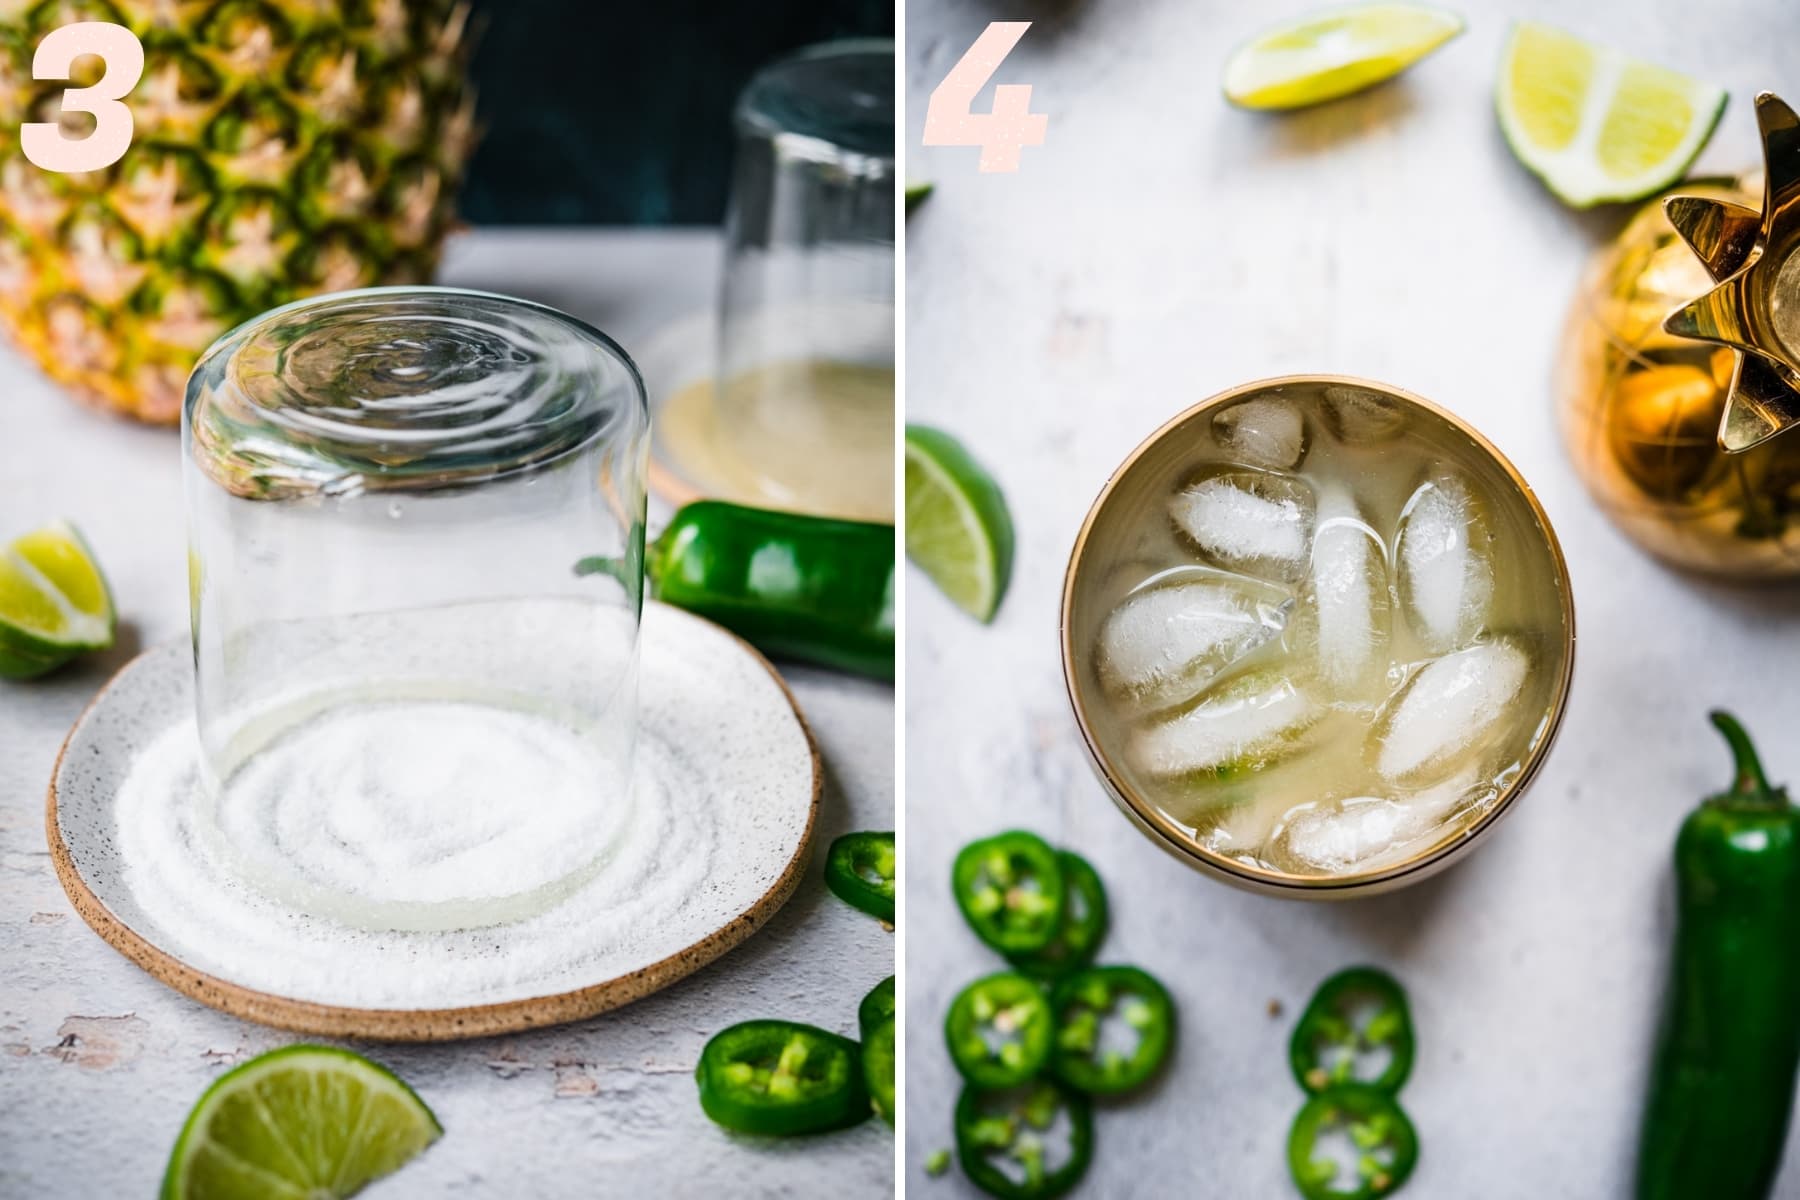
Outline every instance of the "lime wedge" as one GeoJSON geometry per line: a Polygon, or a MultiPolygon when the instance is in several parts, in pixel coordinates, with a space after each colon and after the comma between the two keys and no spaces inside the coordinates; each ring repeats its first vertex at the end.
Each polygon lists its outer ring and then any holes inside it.
{"type": "Polygon", "coordinates": [[[1495,101],[1502,130],[1515,155],[1564,202],[1576,207],[1645,198],[1677,182],[1708,140],[1727,103],[1725,90],[1586,42],[1549,26],[1521,21],[1513,27],[1502,60],[1495,101]]]}
{"type": "Polygon", "coordinates": [[[1000,488],[955,439],[939,430],[908,424],[905,435],[906,553],[956,606],[982,622],[991,621],[1005,591],[1010,573],[1013,545],[1013,528],[1000,488]]]}
{"type": "Polygon", "coordinates": [[[20,680],[29,679],[48,673],[67,661],[67,657],[46,657],[32,654],[0,645],[0,678],[20,680]]]}
{"type": "Polygon", "coordinates": [[[0,552],[0,677],[29,678],[47,672],[83,652],[107,648],[113,643],[114,615],[108,587],[80,534],[67,522],[57,522],[19,538],[0,552]]]}
{"type": "Polygon", "coordinates": [[[319,1046],[294,1045],[259,1056],[227,1073],[210,1086],[192,1110],[173,1149],[162,1186],[162,1200],[332,1200],[352,1196],[370,1182],[395,1171],[443,1134],[433,1113],[406,1084],[384,1068],[351,1052],[319,1046]]]}
{"type": "Polygon", "coordinates": [[[909,214],[933,192],[935,186],[929,182],[907,183],[905,190],[905,211],[909,214]]]}
{"type": "Polygon", "coordinates": [[[1245,108],[1282,110],[1303,107],[1349,95],[1395,76],[1465,29],[1461,16],[1434,7],[1410,3],[1370,3],[1345,8],[1315,12],[1264,31],[1234,52],[1226,64],[1223,85],[1228,100],[1245,108]]]}

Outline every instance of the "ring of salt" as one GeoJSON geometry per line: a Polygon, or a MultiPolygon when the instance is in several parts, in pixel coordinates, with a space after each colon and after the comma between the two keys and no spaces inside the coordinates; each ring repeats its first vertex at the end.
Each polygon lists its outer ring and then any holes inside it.
{"type": "Polygon", "coordinates": [[[634,762],[632,835],[609,863],[551,909],[507,925],[440,932],[378,931],[348,926],[285,904],[234,876],[195,827],[191,779],[198,768],[189,649],[185,640],[148,651],[121,669],[76,722],[58,759],[48,793],[47,832],[55,869],[76,910],[105,940],[164,983],[203,1003],[241,1017],[303,1033],[416,1042],[484,1036],[580,1019],[641,998],[704,966],[758,930],[792,893],[803,871],[822,781],[816,751],[799,710],[772,667],[750,647],[716,625],[662,604],[649,604],[642,620],[639,743],[634,762]]]}

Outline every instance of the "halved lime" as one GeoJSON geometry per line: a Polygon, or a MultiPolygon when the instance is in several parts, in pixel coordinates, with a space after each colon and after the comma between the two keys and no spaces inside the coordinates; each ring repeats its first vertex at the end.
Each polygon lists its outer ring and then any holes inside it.
{"type": "Polygon", "coordinates": [[[1312,13],[1266,30],[1236,50],[1226,64],[1223,85],[1228,100],[1249,109],[1294,109],[1342,97],[1395,76],[1465,29],[1460,15],[1426,5],[1393,2],[1364,4],[1312,13]]]}
{"type": "Polygon", "coordinates": [[[45,673],[81,653],[106,648],[113,643],[115,620],[107,584],[80,534],[67,522],[57,522],[21,537],[0,552],[0,677],[28,678],[45,673]]]}
{"type": "Polygon", "coordinates": [[[1587,42],[1549,26],[1524,21],[1514,25],[1503,55],[1495,99],[1502,130],[1515,155],[1566,203],[1576,207],[1645,198],[1678,181],[1709,138],[1728,102],[1725,90],[1587,42]]]}
{"type": "Polygon", "coordinates": [[[958,607],[984,623],[992,619],[1004,594],[1010,574],[1013,546],[1013,527],[1000,489],[955,438],[937,429],[908,424],[905,435],[906,553],[958,607]]]}
{"type": "Polygon", "coordinates": [[[310,1045],[294,1045],[256,1057],[216,1080],[195,1105],[174,1147],[162,1184],[162,1200],[333,1200],[354,1195],[368,1183],[395,1171],[440,1137],[443,1131],[432,1112],[404,1082],[381,1066],[349,1051],[310,1045]]]}

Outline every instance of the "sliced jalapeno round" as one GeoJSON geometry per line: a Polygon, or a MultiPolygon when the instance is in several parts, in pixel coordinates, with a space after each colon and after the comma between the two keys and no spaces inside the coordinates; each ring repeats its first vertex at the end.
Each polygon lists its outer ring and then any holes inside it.
{"type": "Polygon", "coordinates": [[[1303,1089],[1314,1094],[1336,1084],[1366,1084],[1392,1093],[1398,1091],[1409,1075],[1415,1055],[1415,1037],[1405,990],[1390,974],[1377,968],[1359,965],[1336,973],[1321,984],[1294,1029],[1289,1048],[1292,1071],[1303,1089]]]}
{"type": "Polygon", "coordinates": [[[874,987],[860,1002],[858,1012],[859,1028],[865,1038],[870,1029],[884,1020],[895,1017],[897,1009],[895,993],[895,976],[889,976],[874,987]]]}
{"type": "Polygon", "coordinates": [[[966,1085],[956,1107],[955,1130],[959,1161],[966,1176],[986,1193],[1001,1200],[1043,1200],[1064,1195],[1082,1178],[1092,1155],[1092,1111],[1086,1098],[1049,1080],[1039,1080],[1016,1089],[993,1090],[966,1085]]]}
{"type": "Polygon", "coordinates": [[[810,1025],[774,1020],[755,1020],[728,1027],[706,1044],[696,1070],[702,1108],[713,1121],[727,1128],[750,1134],[785,1135],[822,1132],[851,1126],[867,1118],[871,1110],[858,1043],[810,1025]]]}
{"type": "Polygon", "coordinates": [[[1174,1038],[1174,1005],[1163,985],[1147,973],[1131,966],[1105,966],[1084,969],[1062,981],[1054,990],[1053,999],[1057,1029],[1054,1069],[1057,1076],[1070,1086],[1091,1094],[1110,1095],[1129,1091],[1148,1081],[1164,1063],[1174,1038]],[[1125,1048],[1115,1048],[1106,1028],[1109,1019],[1117,1019],[1129,1032],[1122,1038],[1125,1048]]]}
{"type": "Polygon", "coordinates": [[[897,862],[893,832],[856,832],[841,836],[832,842],[828,850],[824,874],[827,886],[837,896],[858,909],[890,924],[894,921],[897,862]]]}
{"type": "Polygon", "coordinates": [[[874,1109],[891,1127],[895,1121],[895,1054],[896,1038],[894,1017],[890,1015],[864,1031],[861,1053],[861,1064],[865,1082],[874,1109]]]}
{"type": "Polygon", "coordinates": [[[1402,1187],[1417,1161],[1418,1145],[1413,1124],[1390,1093],[1368,1085],[1346,1084],[1328,1088],[1310,1097],[1295,1119],[1288,1139],[1288,1159],[1293,1178],[1305,1200],[1378,1200],[1402,1187]]]}
{"type": "Polygon", "coordinates": [[[1054,980],[1091,963],[1107,930],[1109,919],[1107,896],[1100,877],[1086,860],[1070,851],[1059,850],[1056,857],[1064,880],[1063,913],[1051,942],[1040,950],[1008,955],[1008,960],[1019,972],[1041,980],[1054,980]]]}
{"type": "Polygon", "coordinates": [[[1003,1088],[1021,1084],[1037,1076],[1050,1062],[1055,1026],[1051,1007],[1040,986],[1025,976],[1009,972],[990,975],[967,986],[954,1000],[945,1019],[946,1043],[957,1070],[971,1083],[985,1088],[1003,1088]]]}
{"type": "Polygon", "coordinates": [[[978,937],[1001,954],[1027,953],[1045,949],[1058,931],[1064,903],[1063,875],[1054,850],[1038,836],[1024,831],[1010,831],[970,843],[959,852],[953,867],[953,890],[960,910],[978,937]]]}

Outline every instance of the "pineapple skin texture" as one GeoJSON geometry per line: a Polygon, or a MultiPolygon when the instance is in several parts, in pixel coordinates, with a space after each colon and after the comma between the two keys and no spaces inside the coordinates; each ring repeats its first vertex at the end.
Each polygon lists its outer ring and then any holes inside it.
{"type": "MultiPolygon", "coordinates": [[[[462,0],[0,0],[0,328],[51,377],[81,400],[154,424],[178,423],[188,374],[201,353],[223,332],[269,308],[310,295],[358,287],[429,282],[435,269],[474,136],[473,93],[467,82],[468,9],[462,0]],[[93,84],[102,74],[97,58],[78,59],[73,82],[31,80],[31,56],[45,32],[78,20],[111,21],[131,29],[145,45],[145,71],[125,101],[135,117],[131,148],[110,168],[84,174],[48,173],[23,158],[17,134],[22,121],[56,121],[63,88],[93,84]]],[[[61,119],[71,137],[88,133],[93,118],[73,113],[61,119]]]]}

